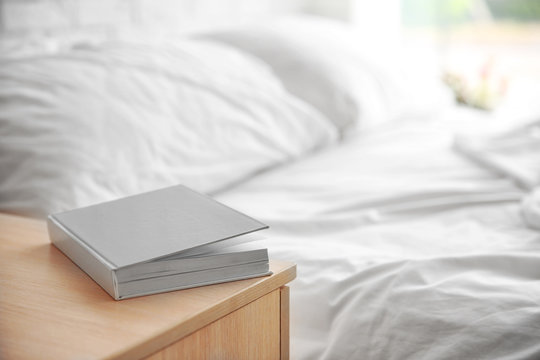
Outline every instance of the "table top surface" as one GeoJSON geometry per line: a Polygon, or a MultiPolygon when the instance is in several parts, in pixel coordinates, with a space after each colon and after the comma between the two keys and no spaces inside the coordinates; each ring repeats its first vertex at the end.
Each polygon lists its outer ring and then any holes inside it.
{"type": "Polygon", "coordinates": [[[297,274],[295,264],[272,260],[269,265],[274,274],[270,276],[213,285],[117,301],[111,298],[104,290],[50,243],[45,222],[11,215],[0,214],[0,358],[40,358],[44,356],[57,359],[71,358],[102,358],[117,359],[142,357],[168,345],[293,280],[297,274]]]}

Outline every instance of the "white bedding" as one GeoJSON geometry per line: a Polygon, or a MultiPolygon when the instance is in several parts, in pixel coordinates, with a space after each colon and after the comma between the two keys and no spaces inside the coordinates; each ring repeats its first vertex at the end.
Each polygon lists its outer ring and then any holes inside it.
{"type": "Polygon", "coordinates": [[[112,43],[43,55],[15,59],[0,60],[0,210],[36,215],[43,215],[181,183],[203,192],[216,191],[261,171],[304,155],[335,140],[337,131],[326,119],[310,106],[288,94],[263,63],[230,47],[214,43],[184,40],[173,43],[148,44],[112,43]]]}
{"type": "MultiPolygon", "coordinates": [[[[451,107],[438,118],[398,112],[402,98],[397,99],[383,76],[347,56],[327,58],[327,65],[311,64],[308,78],[321,76],[315,96],[329,99],[350,98],[352,108],[317,109],[310,96],[293,95],[280,78],[291,69],[282,70],[223,44],[190,39],[175,46],[119,44],[37,56],[20,61],[9,60],[0,67],[0,210],[44,214],[179,183],[216,194],[216,198],[272,226],[265,241],[271,257],[292,261],[298,264],[298,277],[291,285],[291,343],[292,359],[540,359],[540,234],[523,223],[521,200],[528,195],[509,180],[476,165],[452,150],[454,133],[479,131],[494,125],[495,117],[451,107]],[[391,114],[363,118],[348,110],[370,104],[370,95],[391,114]],[[337,133],[364,121],[382,124],[367,131],[348,133],[336,144],[337,133]],[[343,76],[326,82],[342,59],[355,73],[367,76],[343,76]],[[332,113],[344,115],[341,119],[324,117],[332,113]]],[[[312,90],[303,75],[293,81],[298,90],[312,90]]],[[[288,55],[300,61],[312,59],[297,51],[288,55]]]]}
{"type": "Polygon", "coordinates": [[[302,17],[294,16],[251,26],[208,33],[205,37],[234,46],[257,57],[269,65],[288,91],[317,109],[336,125],[343,132],[349,131],[353,128],[365,128],[406,116],[431,113],[450,101],[448,91],[429,70],[429,66],[423,66],[421,71],[411,71],[412,66],[400,52],[376,41],[375,44],[361,40],[361,35],[344,24],[318,17],[302,17]]]}
{"type": "Polygon", "coordinates": [[[299,276],[291,285],[291,346],[293,359],[538,359],[540,355],[540,234],[526,227],[520,214],[520,200],[524,193],[511,182],[471,163],[451,150],[454,131],[470,130],[472,120],[478,126],[484,126],[493,119],[472,116],[463,110],[453,110],[443,119],[432,122],[402,122],[358,137],[328,151],[256,178],[218,197],[222,201],[252,215],[271,226],[266,243],[272,257],[297,262],[299,276]]]}

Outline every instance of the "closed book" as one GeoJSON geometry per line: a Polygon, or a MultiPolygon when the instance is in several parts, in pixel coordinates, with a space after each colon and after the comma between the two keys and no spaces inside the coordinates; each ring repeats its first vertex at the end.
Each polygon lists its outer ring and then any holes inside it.
{"type": "Polygon", "coordinates": [[[254,245],[257,238],[253,233],[268,228],[265,224],[179,184],[171,187],[55,214],[48,216],[48,228],[51,242],[91,277],[116,300],[139,296],[266,275],[270,274],[267,249],[258,248],[254,245]]]}

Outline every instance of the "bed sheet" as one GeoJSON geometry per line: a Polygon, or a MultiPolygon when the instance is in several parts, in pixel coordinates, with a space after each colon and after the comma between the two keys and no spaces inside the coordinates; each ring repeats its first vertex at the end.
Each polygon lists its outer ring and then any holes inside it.
{"type": "Polygon", "coordinates": [[[299,276],[291,285],[291,357],[297,359],[540,359],[540,234],[525,226],[520,213],[520,200],[525,193],[511,182],[475,165],[452,150],[453,133],[479,131],[494,120],[489,116],[456,108],[435,120],[410,120],[392,124],[354,136],[341,144],[292,164],[261,175],[217,197],[220,201],[249,214],[270,225],[264,245],[268,247],[271,257],[297,262],[299,276]]]}

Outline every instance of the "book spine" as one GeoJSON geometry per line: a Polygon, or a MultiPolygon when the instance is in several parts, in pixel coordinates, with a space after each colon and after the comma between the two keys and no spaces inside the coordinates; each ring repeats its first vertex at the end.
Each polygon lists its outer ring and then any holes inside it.
{"type": "Polygon", "coordinates": [[[74,234],[67,229],[52,216],[49,216],[47,220],[48,231],[51,242],[105,290],[109,295],[118,300],[118,288],[115,280],[114,271],[108,263],[99,257],[99,256],[74,234]]]}

